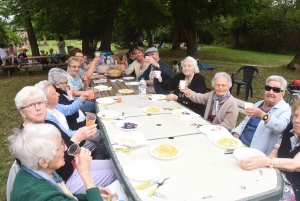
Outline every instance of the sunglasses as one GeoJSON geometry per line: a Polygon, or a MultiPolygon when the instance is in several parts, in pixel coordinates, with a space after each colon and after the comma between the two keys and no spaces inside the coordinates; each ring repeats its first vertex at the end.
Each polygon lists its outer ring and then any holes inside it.
{"type": "Polygon", "coordinates": [[[273,87],[266,85],[265,87],[265,91],[268,91],[273,90],[274,93],[279,93],[284,91],[280,88],[278,87],[273,87]]]}

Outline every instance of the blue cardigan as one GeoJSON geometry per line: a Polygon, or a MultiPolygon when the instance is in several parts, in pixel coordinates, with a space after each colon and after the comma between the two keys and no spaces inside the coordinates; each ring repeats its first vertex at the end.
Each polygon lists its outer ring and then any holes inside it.
{"type": "MultiPolygon", "coordinates": [[[[72,115],[73,114],[79,110],[83,104],[80,100],[81,99],[76,99],[71,105],[67,105],[57,104],[55,107],[56,109],[66,116],[72,115]]],[[[75,132],[75,131],[68,130],[63,127],[54,115],[48,112],[47,113],[46,120],[52,121],[53,122],[57,124],[68,136],[72,137],[75,132]]]]}

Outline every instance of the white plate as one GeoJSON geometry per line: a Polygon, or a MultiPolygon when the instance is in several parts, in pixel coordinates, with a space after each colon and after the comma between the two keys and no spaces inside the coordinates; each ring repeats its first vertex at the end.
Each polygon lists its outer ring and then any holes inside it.
{"type": "Polygon", "coordinates": [[[229,131],[225,128],[221,126],[215,125],[204,125],[199,127],[200,132],[201,132],[207,135],[209,134],[222,133],[220,132],[225,133],[229,133],[229,131]]]}
{"type": "Polygon", "coordinates": [[[133,93],[135,91],[131,89],[122,89],[117,91],[120,93],[129,94],[129,93],[133,93]]]}
{"type": "Polygon", "coordinates": [[[94,80],[92,81],[96,84],[100,83],[107,82],[107,79],[100,79],[98,80],[94,80]]]}
{"type": "Polygon", "coordinates": [[[104,85],[98,85],[100,86],[95,86],[93,87],[99,90],[104,90],[108,88],[108,86],[104,85]]]}
{"type": "Polygon", "coordinates": [[[123,169],[125,175],[129,178],[136,181],[149,181],[159,176],[160,172],[160,167],[155,163],[149,160],[134,160],[136,161],[132,161],[126,164],[123,169]]]}
{"type": "Polygon", "coordinates": [[[121,79],[114,79],[116,80],[111,80],[111,82],[123,82],[123,80],[121,79]]]}
{"type": "Polygon", "coordinates": [[[253,148],[245,147],[240,147],[242,148],[235,149],[233,153],[234,157],[239,160],[247,159],[254,156],[267,156],[264,153],[259,150],[253,148]]]}
{"type": "Polygon", "coordinates": [[[111,98],[106,97],[104,98],[100,98],[96,99],[97,102],[101,104],[111,104],[115,102],[115,100],[111,98]]]}
{"type": "Polygon", "coordinates": [[[182,152],[182,150],[177,146],[173,144],[165,143],[160,143],[162,144],[153,145],[150,149],[149,151],[150,155],[158,159],[167,160],[169,160],[177,158],[180,156],[181,156],[182,152]],[[174,148],[178,150],[177,154],[173,156],[169,157],[163,157],[159,155],[160,154],[154,152],[154,150],[158,147],[162,145],[170,145],[174,147],[174,148]]]}
{"type": "Polygon", "coordinates": [[[113,140],[119,145],[128,145],[133,146],[142,144],[146,144],[147,142],[144,137],[141,133],[133,132],[121,132],[119,133],[118,133],[113,136],[113,140]]]}
{"type": "Polygon", "coordinates": [[[161,94],[157,94],[155,95],[151,95],[151,98],[155,100],[166,100],[166,95],[161,94]]]}
{"type": "Polygon", "coordinates": [[[125,82],[125,85],[137,85],[135,86],[139,85],[139,82],[125,82]]]}
{"type": "Polygon", "coordinates": [[[185,109],[175,109],[171,111],[171,114],[178,117],[186,117],[192,114],[191,113],[191,112],[185,109]],[[187,111],[188,114],[186,114],[187,111]]]}
{"type": "Polygon", "coordinates": [[[147,107],[143,108],[143,112],[147,113],[148,114],[159,114],[163,112],[163,109],[159,107],[155,107],[153,106],[151,107],[147,107]],[[156,112],[157,111],[150,111],[148,110],[152,110],[150,109],[160,110],[156,112]]]}
{"type": "Polygon", "coordinates": [[[131,80],[135,79],[135,77],[123,77],[124,80],[131,80]]]}
{"type": "Polygon", "coordinates": [[[121,130],[128,131],[136,130],[140,128],[141,127],[141,123],[137,121],[131,120],[123,120],[125,121],[120,121],[116,123],[116,127],[121,130]],[[128,129],[122,128],[124,125],[124,123],[129,123],[127,122],[137,124],[137,125],[136,127],[132,129],[128,129]]]}
{"type": "Polygon", "coordinates": [[[120,116],[120,113],[116,111],[108,110],[103,110],[105,111],[100,111],[97,115],[98,117],[106,119],[104,118],[112,118],[112,119],[116,118],[120,116]]]}
{"type": "Polygon", "coordinates": [[[217,146],[221,148],[228,149],[235,149],[240,147],[244,144],[238,139],[233,137],[220,137],[222,138],[218,138],[214,140],[213,139],[213,143],[217,146]],[[229,139],[231,140],[233,140],[238,143],[237,144],[236,146],[227,146],[221,145],[218,143],[218,139],[219,140],[223,138],[229,139]]]}

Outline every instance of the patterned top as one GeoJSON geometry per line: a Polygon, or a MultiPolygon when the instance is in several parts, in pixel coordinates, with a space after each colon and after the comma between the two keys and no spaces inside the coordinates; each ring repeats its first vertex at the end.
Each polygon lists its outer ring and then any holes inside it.
{"type": "Polygon", "coordinates": [[[67,78],[68,80],[68,85],[72,86],[75,90],[82,90],[83,83],[82,82],[81,78],[77,75],[74,80],[74,78],[73,78],[68,74],[67,78]]]}
{"type": "MultiPolygon", "coordinates": [[[[294,136],[290,137],[291,144],[291,148],[290,152],[294,150],[294,149],[300,145],[299,138],[298,134],[293,130],[295,129],[290,130],[290,132],[294,134],[292,135],[294,136]]],[[[276,147],[278,150],[280,146],[282,141],[282,137],[274,146],[275,149],[276,147]]]]}

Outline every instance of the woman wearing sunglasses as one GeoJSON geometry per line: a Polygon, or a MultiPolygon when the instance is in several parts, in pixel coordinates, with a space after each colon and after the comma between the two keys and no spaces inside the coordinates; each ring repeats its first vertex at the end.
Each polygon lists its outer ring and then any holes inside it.
{"type": "Polygon", "coordinates": [[[264,96],[264,100],[261,100],[254,104],[254,108],[246,108],[245,110],[247,115],[243,121],[234,129],[232,131],[233,136],[240,139],[246,146],[257,149],[263,152],[268,156],[279,139],[282,133],[285,129],[290,120],[291,110],[289,106],[283,99],[287,85],[287,81],[283,77],[274,75],[267,78],[265,87],[264,96]]]}

